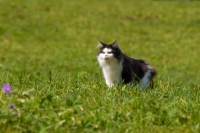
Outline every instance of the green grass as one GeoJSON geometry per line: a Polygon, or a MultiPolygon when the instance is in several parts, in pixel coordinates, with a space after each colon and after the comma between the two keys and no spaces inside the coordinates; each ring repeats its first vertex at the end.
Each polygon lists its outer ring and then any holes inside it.
{"type": "Polygon", "coordinates": [[[0,132],[8,133],[11,132],[61,132],[117,132],[121,133],[128,132],[148,132],[152,133],[157,132],[200,132],[200,118],[199,114],[200,110],[200,87],[199,83],[200,79],[199,63],[200,44],[199,34],[200,28],[200,2],[191,0],[171,0],[167,1],[161,0],[144,0],[140,1],[118,0],[104,0],[98,1],[80,0],[58,1],[48,0],[28,0],[0,0],[0,84],[7,83],[12,87],[11,96],[0,90],[0,132]],[[152,90],[142,91],[130,85],[123,85],[114,87],[109,89],[106,85],[96,59],[96,54],[98,50],[96,47],[99,39],[105,42],[110,43],[117,39],[123,52],[130,56],[142,58],[148,61],[157,68],[158,74],[155,80],[155,88],[152,90]],[[8,107],[12,103],[18,112],[16,117],[8,107]]]}

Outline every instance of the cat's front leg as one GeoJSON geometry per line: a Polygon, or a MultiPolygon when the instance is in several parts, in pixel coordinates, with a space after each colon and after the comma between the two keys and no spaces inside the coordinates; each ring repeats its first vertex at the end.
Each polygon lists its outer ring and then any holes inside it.
{"type": "Polygon", "coordinates": [[[109,81],[106,81],[107,86],[110,88],[115,85],[114,84],[114,83],[109,81]]]}
{"type": "Polygon", "coordinates": [[[121,82],[121,78],[115,81],[106,80],[106,83],[109,88],[113,87],[115,85],[119,85],[121,82]]]}

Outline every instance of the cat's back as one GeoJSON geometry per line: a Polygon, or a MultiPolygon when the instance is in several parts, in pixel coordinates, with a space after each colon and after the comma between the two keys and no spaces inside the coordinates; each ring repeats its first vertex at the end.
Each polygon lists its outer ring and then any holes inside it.
{"type": "Polygon", "coordinates": [[[132,58],[124,54],[124,66],[129,66],[129,68],[131,68],[134,73],[140,78],[142,78],[147,70],[150,68],[150,64],[141,59],[136,58],[132,58]]]}
{"type": "Polygon", "coordinates": [[[147,68],[145,66],[149,65],[150,64],[141,59],[137,58],[132,58],[124,54],[123,53],[125,63],[129,64],[130,65],[132,66],[130,67],[137,67],[135,68],[140,67],[145,67],[143,69],[147,68]]]}
{"type": "Polygon", "coordinates": [[[153,78],[157,73],[156,69],[150,65],[151,64],[141,59],[135,58],[130,58],[129,56],[132,66],[133,70],[137,73],[137,71],[139,76],[140,74],[139,78],[140,76],[143,77],[145,73],[149,70],[151,71],[151,77],[153,78]]]}

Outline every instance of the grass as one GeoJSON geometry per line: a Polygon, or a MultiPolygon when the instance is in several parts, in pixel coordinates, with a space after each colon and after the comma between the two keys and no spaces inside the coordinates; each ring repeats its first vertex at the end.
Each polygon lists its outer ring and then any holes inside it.
{"type": "Polygon", "coordinates": [[[12,87],[11,95],[7,95],[2,91],[0,91],[0,132],[110,132],[200,132],[200,119],[199,115],[200,103],[200,87],[199,83],[200,79],[199,62],[200,44],[199,35],[200,17],[199,2],[191,0],[186,1],[182,0],[171,1],[157,0],[130,1],[110,0],[95,1],[83,0],[58,1],[48,0],[41,1],[37,0],[31,1],[19,0],[15,1],[7,0],[0,0],[0,6],[1,10],[0,15],[0,84],[7,83],[12,87]],[[106,85],[97,62],[96,55],[98,50],[96,47],[99,39],[105,42],[110,43],[117,39],[123,52],[130,56],[138,57],[148,61],[157,68],[158,74],[155,80],[155,86],[154,90],[150,90],[142,91],[130,85],[123,85],[114,87],[109,89],[106,85]],[[16,117],[8,107],[11,103],[18,112],[16,117]]]}

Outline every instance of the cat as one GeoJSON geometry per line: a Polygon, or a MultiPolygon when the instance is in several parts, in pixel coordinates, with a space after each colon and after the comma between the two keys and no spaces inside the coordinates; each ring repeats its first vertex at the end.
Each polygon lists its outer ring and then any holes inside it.
{"type": "Polygon", "coordinates": [[[98,46],[100,49],[99,53],[97,55],[97,59],[99,64],[102,69],[105,80],[108,87],[112,87],[113,86],[117,83],[117,84],[126,83],[124,84],[131,83],[135,83],[133,84],[139,83],[140,87],[143,89],[147,87],[153,88],[153,79],[157,73],[155,68],[153,67],[148,63],[140,59],[135,58],[131,58],[124,54],[120,49],[117,41],[115,41],[111,44],[107,44],[100,41],[98,46]]]}

